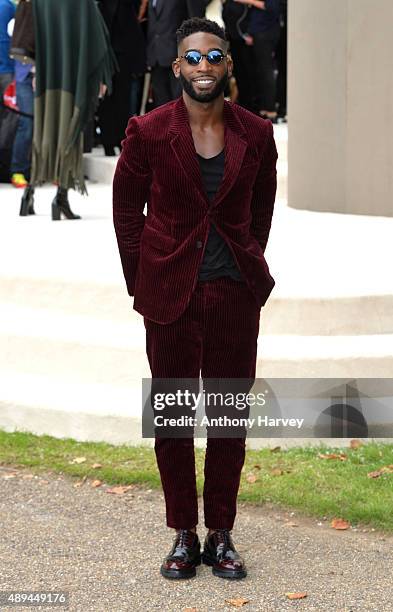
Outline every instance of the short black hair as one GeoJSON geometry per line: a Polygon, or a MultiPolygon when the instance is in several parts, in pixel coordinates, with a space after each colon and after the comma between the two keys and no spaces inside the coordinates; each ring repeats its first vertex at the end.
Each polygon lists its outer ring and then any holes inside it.
{"type": "Polygon", "coordinates": [[[213,34],[227,43],[228,41],[224,28],[214,21],[208,19],[193,17],[195,18],[188,19],[184,21],[176,32],[177,43],[178,47],[183,39],[195,33],[202,32],[213,34]]]}

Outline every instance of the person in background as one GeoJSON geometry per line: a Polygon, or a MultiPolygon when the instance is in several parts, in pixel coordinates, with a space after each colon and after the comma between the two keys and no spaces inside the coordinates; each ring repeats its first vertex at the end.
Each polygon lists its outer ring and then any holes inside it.
{"type": "Polygon", "coordinates": [[[113,89],[111,95],[103,98],[98,111],[98,115],[105,155],[110,156],[115,155],[115,146],[121,149],[121,141],[124,136],[130,114],[130,102],[133,77],[142,75],[146,69],[146,45],[144,35],[138,19],[139,3],[135,0],[101,0],[98,4],[109,31],[111,44],[117,59],[119,70],[113,77],[113,89]]]}
{"type": "Polygon", "coordinates": [[[59,220],[63,217],[72,220],[81,218],[72,212],[67,197],[67,189],[75,189],[83,194],[87,193],[84,178],[83,155],[83,130],[93,115],[99,95],[106,87],[111,87],[115,59],[110,45],[108,32],[99,9],[93,0],[68,0],[62,3],[55,0],[33,0],[34,20],[36,82],[34,104],[34,125],[32,159],[31,184],[38,185],[47,182],[58,184],[57,195],[52,203],[52,220],[59,220]],[[58,45],[60,39],[64,44],[58,45]]]}
{"type": "Polygon", "coordinates": [[[14,61],[9,57],[10,37],[7,30],[9,22],[14,18],[15,12],[15,4],[10,0],[0,0],[0,127],[4,116],[3,99],[4,91],[14,78],[14,61]]]}
{"type": "Polygon", "coordinates": [[[277,92],[276,97],[278,118],[285,122],[287,113],[287,0],[280,0],[280,24],[281,30],[279,43],[276,52],[276,56],[278,72],[277,83],[277,92]]]}
{"type": "Polygon", "coordinates": [[[176,31],[184,20],[193,17],[204,17],[207,0],[150,0],[148,14],[148,33],[147,62],[151,68],[152,86],[155,106],[157,107],[179,97],[181,93],[181,87],[172,70],[172,62],[177,57],[176,31]]]}
{"type": "Polygon", "coordinates": [[[143,34],[144,44],[143,48],[145,56],[144,62],[143,72],[135,73],[132,74],[131,83],[130,110],[129,112],[130,116],[135,116],[140,114],[143,95],[143,89],[145,76],[147,67],[146,62],[147,16],[148,0],[134,0],[135,9],[138,16],[138,21],[143,34]]]}
{"type": "Polygon", "coordinates": [[[255,111],[256,94],[255,87],[256,77],[255,72],[253,48],[245,42],[248,24],[249,8],[246,6],[241,6],[233,0],[225,0],[223,6],[222,15],[230,45],[230,51],[234,64],[234,75],[239,94],[237,103],[251,111],[255,111]]]}
{"type": "Polygon", "coordinates": [[[33,125],[34,93],[33,88],[34,66],[31,64],[23,64],[16,59],[15,64],[16,94],[19,111],[24,114],[19,114],[17,129],[13,146],[11,165],[11,181],[14,186],[18,188],[25,188],[30,180],[31,152],[33,133],[33,125]]]}
{"type": "Polygon", "coordinates": [[[235,0],[236,2],[250,6],[248,30],[246,41],[254,49],[254,59],[257,79],[256,82],[259,114],[275,123],[277,122],[276,101],[276,84],[274,54],[280,38],[280,0],[235,0]]]}

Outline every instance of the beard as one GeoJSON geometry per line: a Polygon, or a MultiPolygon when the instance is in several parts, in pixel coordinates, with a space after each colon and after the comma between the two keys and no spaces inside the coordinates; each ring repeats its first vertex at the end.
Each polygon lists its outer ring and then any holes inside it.
{"type": "Polygon", "coordinates": [[[218,81],[216,83],[214,88],[210,92],[206,92],[198,93],[194,88],[192,81],[188,81],[180,71],[180,78],[181,84],[185,92],[194,100],[201,103],[206,103],[211,102],[220,96],[225,90],[227,86],[229,78],[227,73],[218,81]]]}

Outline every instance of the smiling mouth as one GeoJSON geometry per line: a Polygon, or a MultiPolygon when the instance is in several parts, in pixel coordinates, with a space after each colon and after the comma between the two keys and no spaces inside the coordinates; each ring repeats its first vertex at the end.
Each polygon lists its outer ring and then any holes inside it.
{"type": "Polygon", "coordinates": [[[211,84],[215,82],[215,80],[210,78],[197,78],[199,79],[194,79],[193,82],[202,85],[207,85],[211,84]]]}

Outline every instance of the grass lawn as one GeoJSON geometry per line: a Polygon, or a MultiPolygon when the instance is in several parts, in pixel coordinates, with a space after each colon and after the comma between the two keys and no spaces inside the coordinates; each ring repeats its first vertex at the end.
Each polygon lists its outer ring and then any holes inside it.
{"type": "MultiPolygon", "coordinates": [[[[295,448],[273,452],[269,449],[247,451],[238,500],[261,505],[268,502],[287,508],[293,508],[309,516],[333,518],[340,517],[350,522],[352,526],[367,526],[393,533],[393,444],[368,443],[356,448],[334,449],[325,445],[312,448],[295,448]],[[318,454],[345,454],[344,460],[320,458],[318,454]],[[377,478],[370,478],[367,474],[378,470],[385,466],[391,466],[377,478]]],[[[147,447],[115,446],[105,443],[78,442],[72,439],[59,439],[19,432],[7,433],[0,430],[0,466],[26,467],[33,473],[50,470],[79,478],[86,477],[100,480],[108,484],[128,484],[135,483],[157,488],[161,486],[153,449],[147,447]],[[83,463],[70,463],[77,457],[85,457],[83,463]],[[91,468],[96,463],[102,464],[100,468],[91,468]]],[[[198,492],[202,494],[204,451],[196,448],[198,492]]]]}

